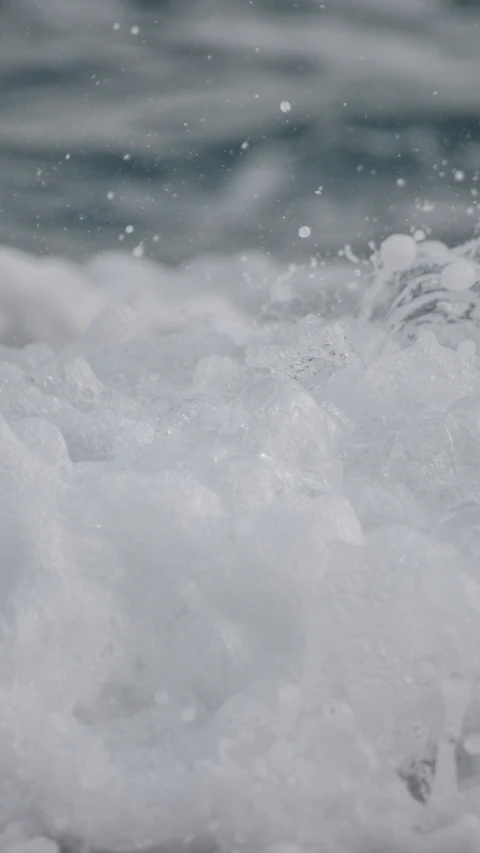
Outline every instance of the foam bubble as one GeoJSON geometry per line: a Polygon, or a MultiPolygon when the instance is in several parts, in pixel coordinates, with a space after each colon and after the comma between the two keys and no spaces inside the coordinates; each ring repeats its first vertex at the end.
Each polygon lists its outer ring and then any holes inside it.
{"type": "Polygon", "coordinates": [[[311,230],[310,226],[304,225],[306,226],[301,226],[298,231],[299,236],[303,238],[308,238],[311,234],[311,230]]]}
{"type": "Polygon", "coordinates": [[[441,276],[441,283],[444,288],[450,291],[460,291],[469,289],[474,285],[478,277],[476,270],[472,263],[464,259],[460,259],[448,264],[443,270],[441,276]]]}
{"type": "Polygon", "coordinates": [[[380,251],[382,260],[386,268],[393,271],[400,271],[409,268],[415,260],[417,252],[417,247],[416,242],[411,236],[400,234],[394,234],[383,241],[380,251]]]}

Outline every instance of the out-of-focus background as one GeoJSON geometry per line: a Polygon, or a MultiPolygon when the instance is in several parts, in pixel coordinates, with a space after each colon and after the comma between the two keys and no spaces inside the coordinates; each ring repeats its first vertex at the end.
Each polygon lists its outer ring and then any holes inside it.
{"type": "Polygon", "coordinates": [[[358,251],[394,230],[431,229],[434,236],[457,242],[476,233],[480,187],[480,0],[65,0],[0,0],[0,242],[32,251],[81,258],[99,250],[120,247],[175,262],[205,251],[227,252],[256,247],[290,259],[316,252],[333,253],[346,242],[358,251]],[[312,234],[302,240],[297,231],[308,225],[312,234]]]}

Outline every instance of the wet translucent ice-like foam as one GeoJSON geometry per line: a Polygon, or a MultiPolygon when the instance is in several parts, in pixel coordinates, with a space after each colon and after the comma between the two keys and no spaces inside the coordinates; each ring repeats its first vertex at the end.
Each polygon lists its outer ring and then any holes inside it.
{"type": "Polygon", "coordinates": [[[477,851],[480,841],[480,363],[478,359],[478,243],[452,250],[432,241],[411,248],[408,236],[398,235],[358,277],[349,265],[281,268],[262,256],[200,259],[179,271],[114,256],[99,258],[82,268],[35,260],[3,249],[0,255],[2,335],[0,375],[0,852],[55,853],[56,845],[119,851],[183,848],[300,853],[307,851],[477,851]],[[448,285],[468,268],[468,290],[448,285]]]}

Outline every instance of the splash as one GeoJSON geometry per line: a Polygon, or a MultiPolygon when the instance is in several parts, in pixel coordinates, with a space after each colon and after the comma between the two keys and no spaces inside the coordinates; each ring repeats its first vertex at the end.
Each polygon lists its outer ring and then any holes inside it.
{"type": "Polygon", "coordinates": [[[480,245],[474,242],[456,249],[397,235],[366,267],[309,265],[284,269],[263,256],[200,259],[179,271],[120,256],[98,257],[84,267],[40,261],[5,250],[0,254],[2,338],[0,354],[0,763],[0,850],[54,853],[58,846],[117,851],[182,848],[297,853],[312,851],[475,851],[480,844],[480,379],[478,355],[480,245]]]}

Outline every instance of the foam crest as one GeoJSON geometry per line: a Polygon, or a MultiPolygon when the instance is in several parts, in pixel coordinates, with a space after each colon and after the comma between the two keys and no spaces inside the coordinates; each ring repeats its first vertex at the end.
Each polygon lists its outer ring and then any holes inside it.
{"type": "Polygon", "coordinates": [[[453,250],[435,243],[412,246],[399,234],[358,278],[344,265],[282,269],[265,257],[200,260],[180,271],[103,256],[82,267],[30,259],[6,250],[0,256],[4,332],[0,355],[0,850],[12,853],[55,853],[58,845],[117,851],[179,847],[294,853],[309,851],[474,851],[479,844],[480,791],[480,573],[480,377],[477,353],[478,281],[469,274],[467,292],[449,284],[480,264],[476,242],[453,250]]]}

